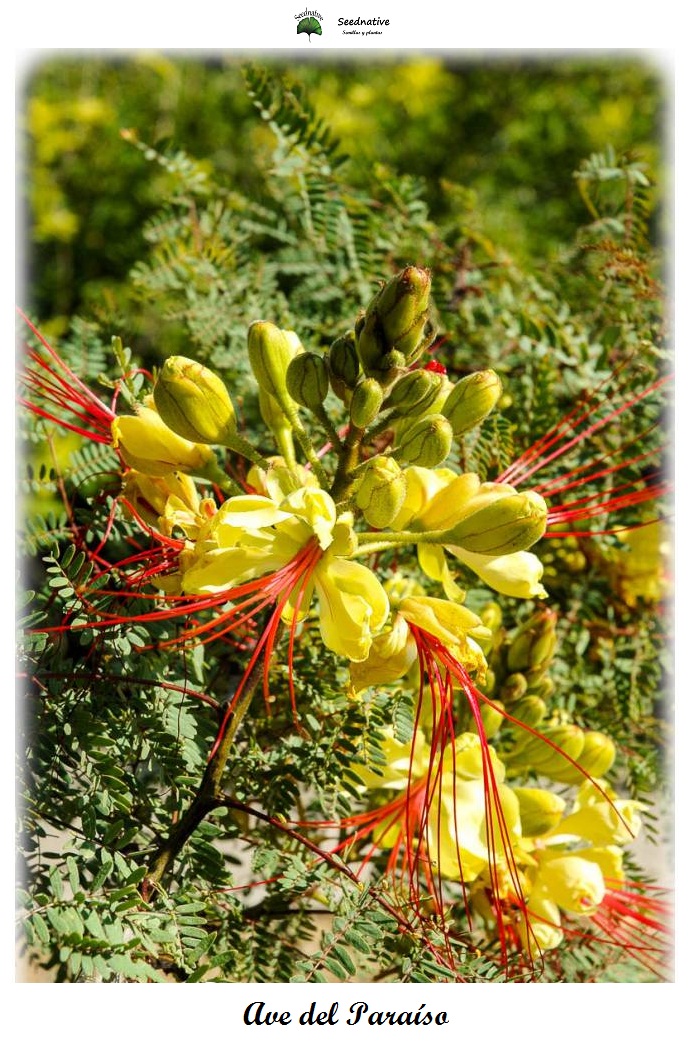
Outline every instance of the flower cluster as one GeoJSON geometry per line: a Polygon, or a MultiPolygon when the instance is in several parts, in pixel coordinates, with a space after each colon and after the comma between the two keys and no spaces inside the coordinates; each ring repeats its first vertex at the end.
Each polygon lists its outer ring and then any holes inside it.
{"type": "MultiPolygon", "coordinates": [[[[94,396],[35,330],[44,352],[32,351],[23,403],[31,412],[113,449],[120,459],[122,487],[115,507],[134,520],[150,544],[119,564],[97,563],[119,578],[118,610],[102,604],[101,570],[83,590],[79,628],[184,619],[166,646],[181,648],[244,635],[252,651],[218,729],[216,751],[261,662],[266,696],[271,656],[286,631],[292,711],[297,722],[299,707],[293,681],[296,641],[314,633],[347,669],[350,703],[365,708],[377,689],[402,685],[416,694],[413,736],[402,743],[388,727],[382,739],[383,765],[352,770],[371,806],[336,822],[346,833],[337,850],[341,855],[367,847],[362,863],[382,858],[408,917],[437,913],[451,930],[451,910],[457,901],[498,938],[504,964],[515,949],[531,964],[576,932],[581,920],[618,935],[605,909],[629,896],[621,848],[639,832],[641,805],[620,799],[603,779],[615,761],[615,743],[601,731],[580,729],[550,704],[555,688],[548,672],[556,644],[555,614],[542,606],[507,639],[497,603],[476,612],[466,605],[465,583],[473,580],[504,596],[538,603],[546,597],[542,563],[532,549],[547,532],[658,496],[658,487],[641,486],[595,502],[571,500],[554,508],[547,501],[576,482],[563,477],[530,490],[517,488],[605,423],[590,424],[591,407],[542,438],[495,481],[459,469],[455,441],[483,424],[503,393],[494,370],[474,371],[453,384],[439,363],[422,361],[436,334],[430,320],[430,275],[422,268],[408,267],[382,286],[360,318],[322,354],[304,349],[295,333],[258,320],[248,330],[247,352],[272,446],[260,451],[241,434],[230,394],[219,376],[190,358],[166,359],[152,388],[128,414],[94,396]],[[403,578],[381,554],[416,553],[418,575],[403,578]],[[573,801],[541,784],[543,780],[578,788],[573,801]],[[318,451],[312,441],[312,427],[323,429],[328,442],[318,451]],[[120,602],[129,597],[146,603],[127,614],[120,602]],[[340,425],[325,406],[338,399],[340,425]]],[[[633,916],[641,929],[656,917],[640,905],[633,916]]],[[[583,471],[578,483],[607,474],[583,471]]]]}

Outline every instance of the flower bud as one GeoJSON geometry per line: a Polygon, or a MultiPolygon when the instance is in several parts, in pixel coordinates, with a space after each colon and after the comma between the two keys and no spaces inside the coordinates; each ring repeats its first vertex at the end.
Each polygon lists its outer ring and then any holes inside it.
{"type": "Polygon", "coordinates": [[[327,363],[334,390],[338,396],[342,397],[337,385],[350,389],[354,389],[360,373],[360,364],[356,350],[356,344],[353,330],[334,341],[329,350],[327,357],[327,363]]]}
{"type": "Polygon", "coordinates": [[[248,329],[248,354],[253,372],[260,387],[275,399],[288,415],[295,409],[293,401],[288,393],[286,385],[286,374],[289,365],[300,346],[295,335],[280,329],[269,321],[255,321],[248,329]]]}
{"type": "Polygon", "coordinates": [[[545,835],[557,826],[566,808],[566,800],[559,795],[545,789],[528,787],[514,787],[513,789],[518,799],[523,837],[531,838],[538,837],[545,835]]]}
{"type": "Polygon", "coordinates": [[[423,415],[433,403],[442,385],[443,378],[440,374],[427,371],[423,369],[414,369],[398,379],[383,403],[383,409],[394,409],[401,415],[409,415],[414,418],[423,415]]]}
{"type": "MultiPolygon", "coordinates": [[[[555,773],[561,768],[563,763],[570,764],[568,758],[576,761],[584,746],[584,731],[574,724],[564,724],[546,730],[548,742],[533,738],[520,752],[519,760],[542,775],[548,776],[551,772],[555,773]],[[569,758],[562,756],[556,748],[562,750],[569,758]]],[[[555,774],[550,778],[555,779],[555,774]]]]}
{"type": "Polygon", "coordinates": [[[113,447],[118,451],[127,465],[149,476],[161,477],[176,471],[203,475],[217,462],[209,446],[193,443],[183,438],[166,426],[154,406],[142,405],[137,408],[135,415],[116,416],[112,422],[113,447]]]}
{"type": "Polygon", "coordinates": [[[506,704],[511,704],[516,702],[526,694],[528,687],[528,683],[525,677],[519,673],[515,673],[506,678],[500,690],[500,699],[506,704]]]}
{"type": "Polygon", "coordinates": [[[553,780],[571,784],[581,783],[585,780],[586,776],[596,778],[603,776],[613,765],[616,755],[616,749],[612,740],[603,733],[595,731],[586,731],[584,734],[583,749],[575,759],[580,769],[572,764],[564,758],[552,759],[541,772],[553,780]]]}
{"type": "Polygon", "coordinates": [[[496,495],[494,499],[461,520],[445,534],[443,541],[471,552],[497,556],[510,554],[530,548],[544,534],[547,518],[547,506],[540,495],[532,490],[519,493],[496,495]]]}
{"type": "Polygon", "coordinates": [[[475,372],[463,378],[455,384],[442,409],[443,414],[450,422],[455,436],[462,435],[482,422],[494,408],[502,392],[501,382],[494,370],[488,370],[475,372]]]}
{"type": "Polygon", "coordinates": [[[491,601],[486,604],[480,611],[480,616],[483,624],[494,631],[501,627],[503,619],[502,609],[498,603],[491,601]]]}
{"type": "Polygon", "coordinates": [[[368,523],[373,527],[381,529],[387,527],[399,512],[406,493],[406,485],[403,471],[393,458],[381,456],[372,459],[367,463],[356,492],[355,501],[368,523]]]}
{"type": "MultiPolygon", "coordinates": [[[[537,728],[546,718],[548,709],[542,698],[536,695],[526,695],[519,700],[517,705],[510,709],[510,713],[518,720],[530,728],[537,728]]],[[[514,725],[516,738],[523,736],[527,736],[530,742],[530,733],[514,725]]]]}
{"type": "Polygon", "coordinates": [[[352,424],[357,428],[366,428],[375,418],[379,412],[383,401],[384,394],[380,383],[372,377],[366,377],[359,380],[352,394],[350,406],[350,416],[352,424]]]}
{"type": "Polygon", "coordinates": [[[609,736],[599,731],[586,731],[583,750],[577,759],[588,775],[597,778],[605,775],[613,765],[616,757],[616,746],[609,736]]]}
{"type": "Polygon", "coordinates": [[[537,613],[519,627],[511,642],[507,655],[507,667],[511,672],[526,671],[548,667],[556,648],[556,613],[549,608],[537,613]]]}
{"type": "MultiPolygon", "coordinates": [[[[553,679],[548,676],[540,676],[537,682],[537,691],[540,697],[544,699],[550,698],[554,692],[555,686],[553,679]]],[[[529,687],[535,686],[531,682],[529,677],[528,679],[529,687]]]]}
{"type": "Polygon", "coordinates": [[[294,401],[312,411],[317,410],[324,402],[328,394],[329,382],[327,367],[322,357],[316,353],[304,351],[296,356],[288,365],[286,375],[286,384],[288,393],[294,401]]]}
{"type": "Polygon", "coordinates": [[[165,360],[155,383],[154,398],[156,409],[167,426],[185,439],[195,443],[220,444],[230,447],[236,434],[236,417],[230,397],[224,382],[213,372],[194,360],[180,356],[172,356],[165,360]]]}
{"type": "Polygon", "coordinates": [[[395,348],[405,356],[408,366],[415,360],[415,353],[424,330],[429,304],[431,281],[429,271],[411,265],[393,277],[380,291],[374,299],[373,304],[382,323],[386,340],[389,348],[395,348]]]}
{"type": "Polygon", "coordinates": [[[418,467],[433,468],[442,463],[450,452],[453,436],[449,422],[440,414],[435,414],[420,420],[407,431],[396,449],[398,458],[418,467]]]}
{"type": "Polygon", "coordinates": [[[503,715],[486,704],[480,704],[480,711],[481,720],[484,732],[488,739],[495,735],[500,728],[504,719],[503,715]]]}
{"type": "Polygon", "coordinates": [[[357,322],[355,330],[358,354],[365,371],[377,375],[381,373],[388,374],[396,367],[385,358],[395,350],[401,357],[401,365],[411,365],[420,355],[431,338],[427,332],[430,285],[430,273],[418,267],[407,267],[383,286],[370,303],[365,313],[357,322]]]}

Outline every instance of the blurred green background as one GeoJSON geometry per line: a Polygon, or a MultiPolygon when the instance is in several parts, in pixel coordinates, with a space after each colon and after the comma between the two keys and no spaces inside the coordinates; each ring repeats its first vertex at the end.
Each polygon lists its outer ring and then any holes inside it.
{"type": "MultiPolygon", "coordinates": [[[[509,251],[521,266],[554,257],[588,215],[571,176],[583,158],[612,144],[618,155],[632,150],[648,167],[657,201],[661,198],[662,125],[665,90],[662,72],[640,57],[618,53],[596,56],[506,58],[430,54],[292,64],[271,56],[270,67],[305,86],[312,103],[352,158],[346,176],[352,185],[366,187],[372,165],[422,178],[433,222],[442,225],[449,204],[440,187],[444,180],[470,188],[479,202],[484,233],[509,251]]],[[[246,93],[239,62],[232,58],[133,53],[128,58],[48,56],[28,71],[21,92],[26,278],[24,306],[46,323],[54,336],[67,329],[69,316],[104,310],[114,318],[127,299],[127,277],[132,265],[147,252],[143,226],[169,194],[170,177],[120,134],[132,128],[142,141],[164,151],[181,147],[226,186],[259,199],[273,143],[246,93]]],[[[653,202],[650,217],[650,238],[662,242],[662,217],[653,202]]]]}

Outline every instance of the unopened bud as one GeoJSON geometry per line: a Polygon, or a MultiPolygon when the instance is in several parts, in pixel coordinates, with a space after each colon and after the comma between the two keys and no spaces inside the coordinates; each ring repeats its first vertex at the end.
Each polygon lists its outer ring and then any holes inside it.
{"type": "Polygon", "coordinates": [[[518,799],[522,833],[524,837],[530,838],[543,836],[553,830],[559,822],[566,808],[566,803],[565,799],[551,791],[539,788],[529,788],[514,787],[513,789],[518,799]]]}
{"type": "MultiPolygon", "coordinates": [[[[536,728],[543,723],[548,713],[548,709],[543,699],[536,695],[526,695],[519,700],[517,705],[510,709],[510,713],[520,722],[529,728],[536,728]]],[[[526,730],[514,725],[516,738],[520,736],[528,736],[531,734],[526,730]]]]}
{"type": "Polygon", "coordinates": [[[287,390],[286,377],[288,366],[299,349],[298,338],[268,321],[255,321],[248,329],[248,353],[251,366],[259,386],[275,399],[288,415],[294,410],[294,403],[287,390]]]}
{"type": "Polygon", "coordinates": [[[480,711],[481,721],[484,732],[488,739],[495,735],[500,728],[504,719],[503,715],[486,704],[480,704],[480,711]]]}
{"type": "Polygon", "coordinates": [[[425,413],[433,403],[442,385],[443,378],[440,374],[420,369],[414,369],[397,380],[384,402],[383,409],[395,409],[399,414],[417,417],[425,413]]]}
{"type": "Polygon", "coordinates": [[[114,449],[118,450],[127,465],[147,475],[159,477],[178,471],[190,474],[204,475],[216,463],[214,455],[209,446],[195,443],[185,439],[168,427],[152,405],[138,406],[135,415],[116,416],[111,425],[114,449]]]}
{"type": "Polygon", "coordinates": [[[583,750],[577,759],[588,775],[597,778],[605,775],[613,765],[616,757],[616,746],[609,736],[599,731],[586,731],[583,750]]]}
{"type": "Polygon", "coordinates": [[[354,389],[360,373],[360,364],[357,352],[354,332],[350,331],[342,337],[336,339],[331,346],[327,355],[327,363],[334,392],[343,399],[342,389],[354,389]]]}
{"type": "Polygon", "coordinates": [[[362,475],[355,497],[356,503],[368,523],[373,527],[381,529],[387,527],[398,514],[406,494],[406,485],[403,471],[393,458],[381,456],[372,459],[368,462],[362,475]]]}
{"type": "Polygon", "coordinates": [[[231,445],[236,433],[236,417],[230,397],[224,382],[212,371],[194,360],[180,356],[172,356],[165,360],[154,386],[154,398],[156,409],[167,426],[183,438],[195,443],[231,445]]]}
{"type": "Polygon", "coordinates": [[[304,351],[296,356],[288,365],[286,376],[286,384],[288,393],[294,401],[312,411],[317,410],[324,402],[327,396],[329,388],[329,381],[327,367],[322,357],[317,353],[304,351]]]}
{"type": "Polygon", "coordinates": [[[445,534],[443,541],[474,553],[497,556],[506,555],[530,548],[544,534],[547,518],[547,507],[545,501],[536,491],[526,491],[521,493],[495,495],[494,499],[461,520],[445,534]]]}
{"type": "Polygon", "coordinates": [[[551,779],[561,782],[574,784],[583,782],[588,777],[599,778],[609,770],[615,761],[616,749],[612,740],[603,733],[595,731],[584,731],[583,750],[575,757],[576,767],[564,758],[553,759],[545,768],[539,770],[551,779]]]}
{"type": "Polygon", "coordinates": [[[430,277],[428,271],[415,267],[407,267],[383,286],[370,303],[364,315],[358,321],[355,329],[359,357],[366,372],[377,376],[380,372],[389,373],[396,367],[385,358],[395,350],[401,357],[402,365],[411,365],[419,356],[432,338],[428,330],[428,311],[430,291],[430,277]]]}
{"type": "Polygon", "coordinates": [[[435,414],[422,419],[408,429],[396,449],[396,453],[399,459],[422,468],[434,468],[445,460],[451,449],[453,434],[448,421],[441,414],[435,414]]]}
{"type": "Polygon", "coordinates": [[[375,419],[381,408],[384,396],[383,390],[379,382],[371,377],[366,377],[359,380],[352,394],[350,406],[350,416],[352,424],[357,428],[365,428],[375,419]]]}
{"type": "Polygon", "coordinates": [[[537,670],[536,677],[549,665],[556,649],[556,615],[554,611],[546,609],[537,613],[517,629],[507,652],[507,666],[511,672],[537,670]]]}
{"type": "Polygon", "coordinates": [[[571,760],[576,761],[582,752],[584,744],[584,732],[579,726],[571,724],[564,724],[547,729],[546,735],[547,741],[535,740],[521,751],[522,758],[526,758],[528,766],[542,775],[548,776],[553,773],[550,778],[556,779],[556,772],[569,765],[571,760]]]}
{"type": "MultiPolygon", "coordinates": [[[[537,691],[540,697],[544,699],[547,699],[551,697],[555,689],[555,683],[551,677],[545,675],[538,678],[537,683],[537,691]]],[[[535,686],[531,682],[529,677],[528,679],[529,687],[535,686]]]]}
{"type": "Polygon", "coordinates": [[[405,356],[408,366],[415,360],[415,353],[424,331],[429,304],[431,281],[429,272],[421,268],[411,266],[406,268],[385,284],[372,303],[380,318],[389,348],[395,348],[405,356]]]}
{"type": "Polygon", "coordinates": [[[528,683],[525,677],[521,673],[510,674],[501,687],[500,692],[500,699],[507,704],[515,703],[525,695],[528,689],[528,683]]]}
{"type": "Polygon", "coordinates": [[[463,378],[455,384],[442,409],[443,414],[450,421],[455,436],[459,436],[472,429],[482,422],[494,408],[502,392],[501,380],[492,369],[473,373],[463,378]]]}

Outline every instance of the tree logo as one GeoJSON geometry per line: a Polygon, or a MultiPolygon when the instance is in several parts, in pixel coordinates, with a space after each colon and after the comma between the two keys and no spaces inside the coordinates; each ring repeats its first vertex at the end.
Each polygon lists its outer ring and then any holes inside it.
{"type": "Polygon", "coordinates": [[[297,34],[306,33],[310,44],[311,35],[315,34],[321,37],[322,33],[321,21],[323,17],[316,11],[307,10],[294,17],[298,20],[297,27],[297,34]]]}

